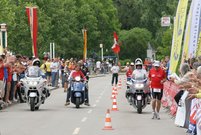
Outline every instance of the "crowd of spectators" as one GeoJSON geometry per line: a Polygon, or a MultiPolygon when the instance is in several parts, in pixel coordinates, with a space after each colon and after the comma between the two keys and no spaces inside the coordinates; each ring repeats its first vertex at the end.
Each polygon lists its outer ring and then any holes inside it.
{"type": "MultiPolygon", "coordinates": [[[[14,55],[8,51],[5,50],[3,54],[0,57],[0,104],[4,104],[8,105],[14,103],[12,102],[17,102],[24,103],[23,96],[21,90],[21,86],[20,79],[24,78],[27,68],[32,65],[32,61],[36,58],[32,57],[30,57],[19,55],[21,54],[14,55]]],[[[41,64],[40,69],[44,72],[44,76],[47,80],[47,86],[51,87],[55,87],[58,88],[60,83],[62,88],[63,86],[65,93],[67,90],[67,78],[70,73],[71,70],[74,70],[76,64],[80,64],[82,66],[87,67],[87,70],[89,70],[89,73],[102,73],[109,72],[108,64],[106,61],[99,64],[96,64],[100,62],[93,62],[95,61],[89,59],[85,62],[76,58],[67,59],[65,60],[58,57],[58,58],[51,59],[48,57],[44,57],[41,62],[41,64]]]]}

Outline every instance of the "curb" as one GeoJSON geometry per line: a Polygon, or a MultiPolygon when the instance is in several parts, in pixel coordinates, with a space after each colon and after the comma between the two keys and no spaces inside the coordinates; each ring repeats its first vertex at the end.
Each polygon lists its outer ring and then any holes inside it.
{"type": "Polygon", "coordinates": [[[90,75],[89,78],[91,78],[102,77],[106,76],[106,74],[102,74],[100,75],[90,75]]]}

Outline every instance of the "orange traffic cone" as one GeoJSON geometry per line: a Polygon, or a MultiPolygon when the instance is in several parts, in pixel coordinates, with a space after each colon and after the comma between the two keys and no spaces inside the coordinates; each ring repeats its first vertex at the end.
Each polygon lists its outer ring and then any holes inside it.
{"type": "Polygon", "coordinates": [[[113,100],[113,101],[112,109],[110,110],[114,111],[118,111],[117,105],[116,96],[115,96],[113,100]]]}
{"type": "Polygon", "coordinates": [[[115,96],[116,92],[115,91],[115,87],[113,87],[112,90],[112,94],[111,98],[112,100],[115,96]]]}
{"type": "Polygon", "coordinates": [[[122,89],[121,88],[121,84],[119,82],[118,84],[118,90],[122,89]]]}
{"type": "Polygon", "coordinates": [[[105,125],[103,129],[104,130],[113,130],[111,122],[110,111],[108,108],[106,115],[105,121],[105,125]]]}
{"type": "Polygon", "coordinates": [[[124,80],[125,84],[127,82],[125,77],[124,80]]]}
{"type": "Polygon", "coordinates": [[[119,82],[121,85],[122,82],[120,78],[119,82]]]}
{"type": "Polygon", "coordinates": [[[115,95],[118,95],[117,87],[114,87],[115,95]]]}

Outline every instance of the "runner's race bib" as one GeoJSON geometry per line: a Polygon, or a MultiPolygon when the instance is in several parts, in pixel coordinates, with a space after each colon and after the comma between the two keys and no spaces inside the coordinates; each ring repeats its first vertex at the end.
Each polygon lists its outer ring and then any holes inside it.
{"type": "Polygon", "coordinates": [[[161,93],[161,89],[159,89],[153,88],[153,92],[161,93]]]}

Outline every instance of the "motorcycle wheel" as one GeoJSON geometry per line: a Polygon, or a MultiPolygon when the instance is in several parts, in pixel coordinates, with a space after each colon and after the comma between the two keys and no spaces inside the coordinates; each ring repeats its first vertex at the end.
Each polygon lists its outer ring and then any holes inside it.
{"type": "Polygon", "coordinates": [[[80,99],[78,98],[76,98],[75,101],[76,108],[79,108],[80,104],[80,99]]]}
{"type": "Polygon", "coordinates": [[[141,101],[137,101],[137,111],[140,115],[142,112],[142,102],[141,101]]]}
{"type": "Polygon", "coordinates": [[[39,110],[39,106],[34,108],[36,109],[34,110],[39,110]]]}
{"type": "Polygon", "coordinates": [[[30,110],[33,111],[35,110],[35,99],[36,98],[32,97],[30,99],[30,110]]]}

